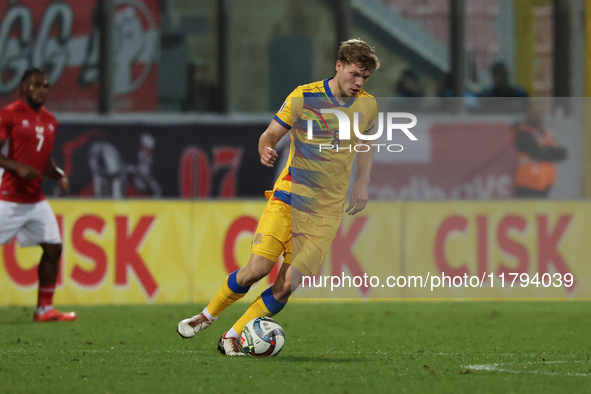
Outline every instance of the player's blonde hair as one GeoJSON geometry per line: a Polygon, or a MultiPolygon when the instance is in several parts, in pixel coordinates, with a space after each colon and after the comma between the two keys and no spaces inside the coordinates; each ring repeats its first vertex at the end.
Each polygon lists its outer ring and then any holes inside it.
{"type": "Polygon", "coordinates": [[[369,46],[368,44],[360,39],[356,38],[357,39],[350,39],[341,43],[338,53],[338,60],[348,64],[354,64],[363,69],[365,69],[371,73],[380,67],[380,62],[375,53],[374,48],[369,46]]]}

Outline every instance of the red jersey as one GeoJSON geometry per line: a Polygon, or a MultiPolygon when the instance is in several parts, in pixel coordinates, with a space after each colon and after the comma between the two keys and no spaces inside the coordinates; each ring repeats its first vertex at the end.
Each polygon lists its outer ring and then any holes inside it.
{"type": "MultiPolygon", "coordinates": [[[[42,173],[49,159],[54,146],[55,135],[57,130],[57,120],[49,111],[42,107],[38,113],[28,106],[22,99],[8,105],[0,110],[0,139],[8,141],[8,158],[23,164],[33,167],[42,173]]],[[[4,170],[0,186],[0,200],[21,203],[35,203],[45,199],[41,186],[43,176],[34,180],[26,181],[14,173],[4,170]]]]}

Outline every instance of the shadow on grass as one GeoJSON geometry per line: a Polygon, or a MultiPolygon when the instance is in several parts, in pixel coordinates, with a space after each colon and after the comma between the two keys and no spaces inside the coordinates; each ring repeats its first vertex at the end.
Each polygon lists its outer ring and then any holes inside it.
{"type": "Polygon", "coordinates": [[[309,362],[332,363],[365,363],[372,360],[368,358],[337,358],[322,356],[314,357],[304,356],[300,356],[284,355],[286,356],[272,357],[266,357],[261,359],[265,359],[280,362],[309,362]]]}
{"type": "Polygon", "coordinates": [[[0,325],[29,325],[33,323],[33,316],[35,309],[30,307],[4,307],[0,308],[0,325]]]}
{"type": "Polygon", "coordinates": [[[0,320],[0,325],[30,325],[34,323],[32,317],[30,319],[26,319],[26,320],[21,317],[16,319],[3,321],[5,320],[0,320]]]}

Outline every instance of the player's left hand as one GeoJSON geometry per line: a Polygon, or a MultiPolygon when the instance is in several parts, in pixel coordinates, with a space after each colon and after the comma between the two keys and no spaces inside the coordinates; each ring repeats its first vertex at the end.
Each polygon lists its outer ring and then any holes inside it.
{"type": "Polygon", "coordinates": [[[368,201],[368,185],[364,183],[357,182],[352,189],[350,201],[349,205],[345,211],[350,215],[354,215],[359,212],[363,210],[366,206],[368,201]]]}
{"type": "Polygon", "coordinates": [[[60,196],[65,196],[69,195],[70,191],[70,187],[69,180],[67,176],[64,176],[58,180],[58,187],[60,190],[60,196]]]}

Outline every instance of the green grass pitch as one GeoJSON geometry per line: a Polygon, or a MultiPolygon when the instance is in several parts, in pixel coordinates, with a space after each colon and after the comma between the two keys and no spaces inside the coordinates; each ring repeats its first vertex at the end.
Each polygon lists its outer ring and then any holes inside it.
{"type": "Polygon", "coordinates": [[[213,326],[189,340],[182,340],[176,332],[177,321],[201,310],[202,306],[188,305],[74,307],[80,316],[77,322],[32,324],[32,307],[0,307],[0,393],[328,393],[591,393],[591,301],[478,301],[422,302],[393,302],[321,304],[292,303],[276,318],[286,331],[286,345],[278,356],[266,359],[225,357],[218,354],[215,345],[219,337],[243,311],[247,304],[235,305],[228,309],[213,326]]]}

